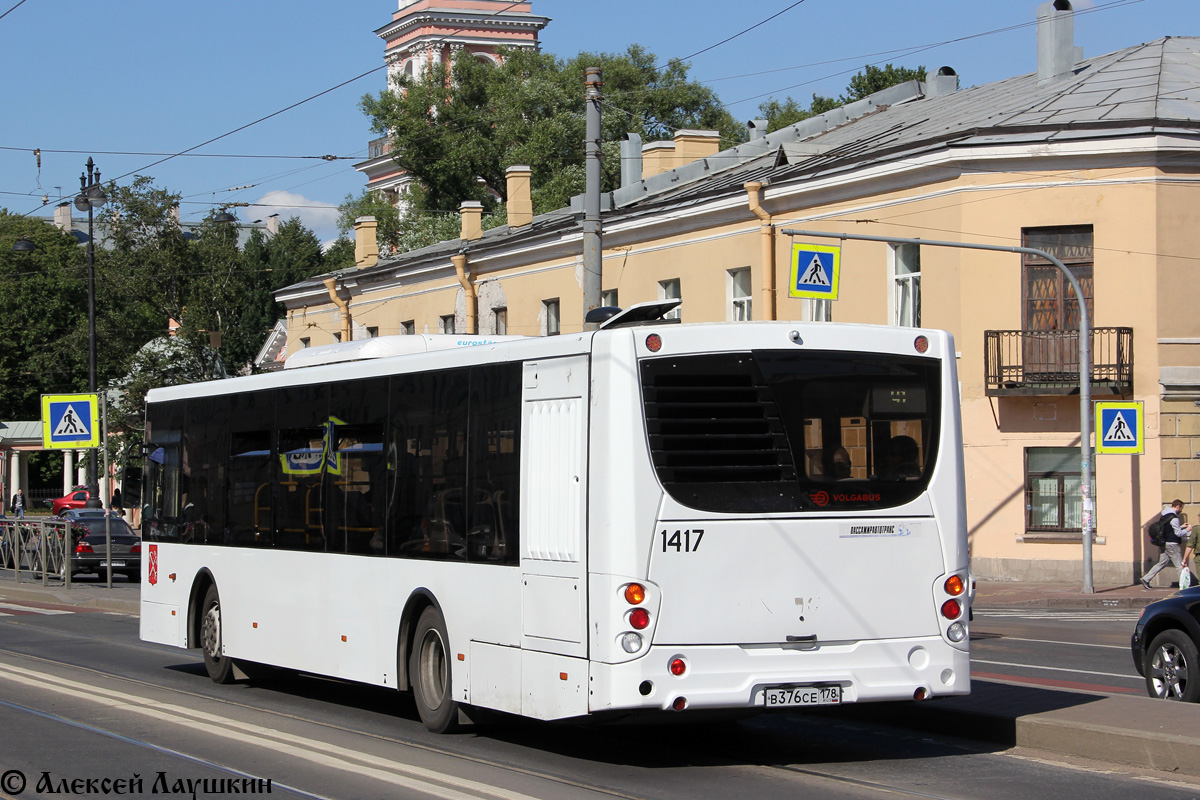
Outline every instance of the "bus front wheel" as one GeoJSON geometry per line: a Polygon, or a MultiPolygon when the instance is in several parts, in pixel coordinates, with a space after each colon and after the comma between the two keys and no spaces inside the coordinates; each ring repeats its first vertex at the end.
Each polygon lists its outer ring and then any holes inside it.
{"type": "Polygon", "coordinates": [[[428,607],[421,613],[415,630],[414,645],[410,655],[409,669],[416,705],[423,724],[433,733],[445,733],[453,731],[457,727],[458,713],[457,703],[453,701],[449,650],[445,624],[440,612],[435,607],[428,607]]]}
{"type": "Polygon", "coordinates": [[[214,583],[207,590],[201,609],[200,642],[206,669],[210,679],[219,684],[227,684],[234,680],[232,659],[223,655],[221,629],[222,625],[220,600],[217,588],[214,583]]]}

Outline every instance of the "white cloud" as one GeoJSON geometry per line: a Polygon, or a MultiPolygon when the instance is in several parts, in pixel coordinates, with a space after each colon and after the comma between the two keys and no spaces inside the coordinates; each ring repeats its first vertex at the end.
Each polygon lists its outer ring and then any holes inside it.
{"type": "Polygon", "coordinates": [[[264,195],[249,208],[243,211],[251,219],[265,219],[273,214],[278,214],[281,222],[297,216],[305,226],[316,233],[320,239],[335,239],[337,235],[337,224],[339,213],[337,205],[317,200],[313,200],[299,194],[285,191],[274,191],[264,195]]]}

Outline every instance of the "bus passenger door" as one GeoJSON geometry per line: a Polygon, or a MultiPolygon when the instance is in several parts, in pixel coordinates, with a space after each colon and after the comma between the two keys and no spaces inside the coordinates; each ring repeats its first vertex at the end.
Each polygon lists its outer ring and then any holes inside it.
{"type": "Polygon", "coordinates": [[[526,362],[523,369],[521,504],[522,649],[578,658],[587,656],[585,530],[586,524],[589,363],[586,355],[526,362]]]}

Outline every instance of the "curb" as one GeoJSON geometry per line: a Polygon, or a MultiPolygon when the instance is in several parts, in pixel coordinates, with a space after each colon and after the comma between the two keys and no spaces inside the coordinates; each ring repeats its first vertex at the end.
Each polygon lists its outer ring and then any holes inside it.
{"type": "Polygon", "coordinates": [[[1007,747],[1018,746],[1200,779],[1200,712],[1193,704],[1156,700],[1149,697],[1116,696],[1038,688],[973,678],[973,695],[930,701],[846,706],[828,714],[848,714],[864,721],[996,743],[1007,747]]]}

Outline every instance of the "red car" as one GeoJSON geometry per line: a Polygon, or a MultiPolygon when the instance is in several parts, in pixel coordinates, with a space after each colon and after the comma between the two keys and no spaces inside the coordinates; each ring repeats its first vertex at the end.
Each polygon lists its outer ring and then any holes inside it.
{"type": "Polygon", "coordinates": [[[53,516],[60,516],[64,510],[71,509],[83,508],[90,496],[86,488],[82,486],[77,486],[68,494],[62,497],[55,499],[51,502],[51,508],[53,516]]]}

